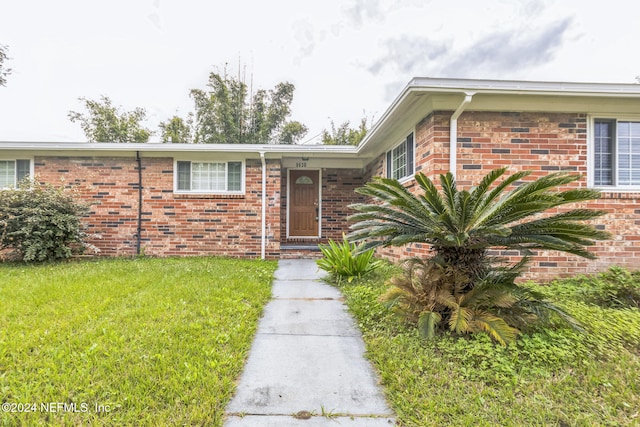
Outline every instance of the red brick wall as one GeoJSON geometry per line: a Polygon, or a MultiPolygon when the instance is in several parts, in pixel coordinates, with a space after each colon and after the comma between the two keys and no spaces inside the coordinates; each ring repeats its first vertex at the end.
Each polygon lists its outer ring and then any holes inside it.
{"type": "MultiPolygon", "coordinates": [[[[569,171],[585,175],[575,186],[586,187],[587,149],[587,117],[583,114],[471,112],[462,113],[458,121],[457,181],[460,188],[466,188],[477,183],[489,170],[506,166],[512,172],[523,170],[533,171],[530,179],[557,171],[569,171]]],[[[606,216],[594,221],[598,228],[608,231],[613,237],[610,241],[598,242],[592,249],[599,259],[592,261],[556,252],[540,252],[531,262],[528,277],[538,280],[548,280],[554,277],[601,271],[610,265],[623,265],[633,269],[640,269],[640,193],[605,193],[600,200],[587,204],[588,208],[603,209],[609,212],[606,216]]],[[[435,112],[421,121],[416,128],[416,171],[422,171],[433,179],[449,169],[449,119],[452,112],[435,112]]],[[[425,245],[415,244],[407,248],[389,248],[378,251],[381,255],[397,259],[413,255],[426,256],[429,248],[425,245]]],[[[384,162],[382,156],[373,162],[368,172],[368,176],[384,175],[384,162]]],[[[412,188],[417,187],[412,179],[406,184],[412,188]]]]}
{"type": "Polygon", "coordinates": [[[348,207],[351,204],[364,202],[365,197],[355,192],[356,189],[363,186],[365,182],[363,171],[359,169],[323,169],[322,190],[322,234],[323,240],[333,239],[337,241],[342,239],[342,233],[347,232],[350,224],[347,220],[347,217],[356,212],[348,207]]]}
{"type": "MultiPolygon", "coordinates": [[[[173,158],[142,158],[143,192],[141,245],[146,255],[215,255],[259,257],[261,252],[261,164],[259,160],[246,160],[246,193],[241,196],[217,196],[181,195],[173,193],[173,158]]],[[[138,206],[138,172],[135,158],[103,157],[98,158],[36,157],[35,162],[35,172],[40,181],[57,184],[62,178],[69,187],[74,187],[80,199],[92,204],[92,212],[87,221],[90,227],[89,232],[99,234],[103,238],[90,241],[101,250],[100,255],[135,255],[138,206]]],[[[277,225],[280,215],[280,161],[268,161],[267,210],[267,257],[279,256],[280,244],[280,229],[277,225]]]]}

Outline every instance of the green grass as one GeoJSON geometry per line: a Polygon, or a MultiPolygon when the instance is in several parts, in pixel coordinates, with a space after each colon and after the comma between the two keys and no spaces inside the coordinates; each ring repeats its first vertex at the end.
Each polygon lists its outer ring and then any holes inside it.
{"type": "Polygon", "coordinates": [[[205,258],[159,259],[142,258],[78,262],[33,266],[0,264],[0,394],[3,403],[37,404],[35,413],[0,413],[0,425],[222,425],[225,407],[233,393],[264,305],[270,297],[270,284],[276,264],[271,262],[205,258]],[[70,405],[58,412],[48,412],[39,405],[58,402],[70,405]],[[64,411],[71,408],[74,403],[78,412],[64,411]]]}
{"type": "Polygon", "coordinates": [[[440,336],[432,341],[419,340],[416,330],[405,325],[377,301],[384,288],[383,281],[399,270],[389,266],[377,274],[341,287],[349,307],[363,331],[368,356],[379,372],[390,404],[396,412],[400,426],[640,426],[640,310],[635,308],[621,309],[605,308],[582,301],[580,292],[575,292],[576,298],[567,298],[566,284],[555,284],[544,289],[549,297],[567,310],[584,325],[588,333],[581,333],[559,324],[548,330],[532,329],[519,336],[517,342],[507,347],[496,345],[485,334],[460,338],[449,335],[440,336]]]}

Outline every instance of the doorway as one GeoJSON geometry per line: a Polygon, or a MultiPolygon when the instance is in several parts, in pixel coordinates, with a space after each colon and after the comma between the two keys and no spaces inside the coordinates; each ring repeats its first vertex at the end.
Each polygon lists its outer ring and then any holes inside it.
{"type": "Polygon", "coordinates": [[[318,238],[320,235],[320,220],[321,216],[320,193],[320,170],[289,170],[288,189],[289,187],[288,202],[288,213],[287,238],[318,238]]]}

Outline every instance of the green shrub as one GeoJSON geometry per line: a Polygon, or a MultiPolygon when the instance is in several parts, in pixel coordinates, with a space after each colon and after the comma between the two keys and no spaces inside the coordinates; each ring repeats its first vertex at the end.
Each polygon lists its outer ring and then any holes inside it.
{"type": "Polygon", "coordinates": [[[374,249],[362,251],[362,244],[358,245],[350,243],[343,235],[343,240],[340,244],[330,239],[327,245],[318,245],[324,257],[316,262],[320,268],[329,273],[332,279],[339,281],[346,278],[350,283],[354,278],[358,278],[376,269],[380,264],[378,261],[373,259],[374,249]]]}
{"type": "Polygon", "coordinates": [[[47,261],[69,257],[75,252],[82,252],[87,246],[84,242],[86,235],[80,218],[89,212],[88,206],[77,203],[72,196],[68,194],[62,189],[33,182],[25,182],[15,189],[0,190],[0,250],[7,250],[5,256],[10,259],[30,262],[35,261],[47,261]]]}
{"type": "Polygon", "coordinates": [[[632,272],[617,266],[612,266],[607,271],[592,275],[583,275],[554,281],[540,289],[543,293],[550,293],[559,296],[564,300],[569,300],[581,303],[599,306],[605,308],[640,308],[640,271],[632,272]]]}

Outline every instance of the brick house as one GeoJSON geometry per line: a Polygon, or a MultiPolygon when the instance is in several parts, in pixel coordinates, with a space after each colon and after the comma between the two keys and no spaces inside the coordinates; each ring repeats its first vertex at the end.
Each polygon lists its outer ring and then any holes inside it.
{"type": "MultiPolygon", "coordinates": [[[[538,253],[530,269],[539,279],[601,270],[611,264],[640,268],[640,84],[591,84],[415,78],[407,85],[358,147],[326,146],[231,145],[1,142],[0,147],[0,188],[12,185],[23,176],[32,174],[45,183],[63,183],[76,191],[78,197],[93,204],[88,221],[91,231],[103,237],[93,242],[104,255],[132,255],[138,252],[161,256],[206,254],[271,258],[306,256],[321,242],[339,238],[348,228],[349,204],[363,200],[354,190],[374,176],[391,176],[414,188],[413,174],[418,171],[434,177],[451,169],[461,187],[473,185],[491,169],[507,166],[512,170],[532,170],[532,177],[555,171],[570,171],[585,175],[576,185],[602,189],[602,198],[588,206],[609,211],[596,224],[613,235],[612,240],[598,243],[594,250],[600,258],[590,261],[552,252],[538,253]]],[[[394,257],[428,253],[428,248],[418,244],[407,247],[381,250],[382,255],[394,257]]]]}

